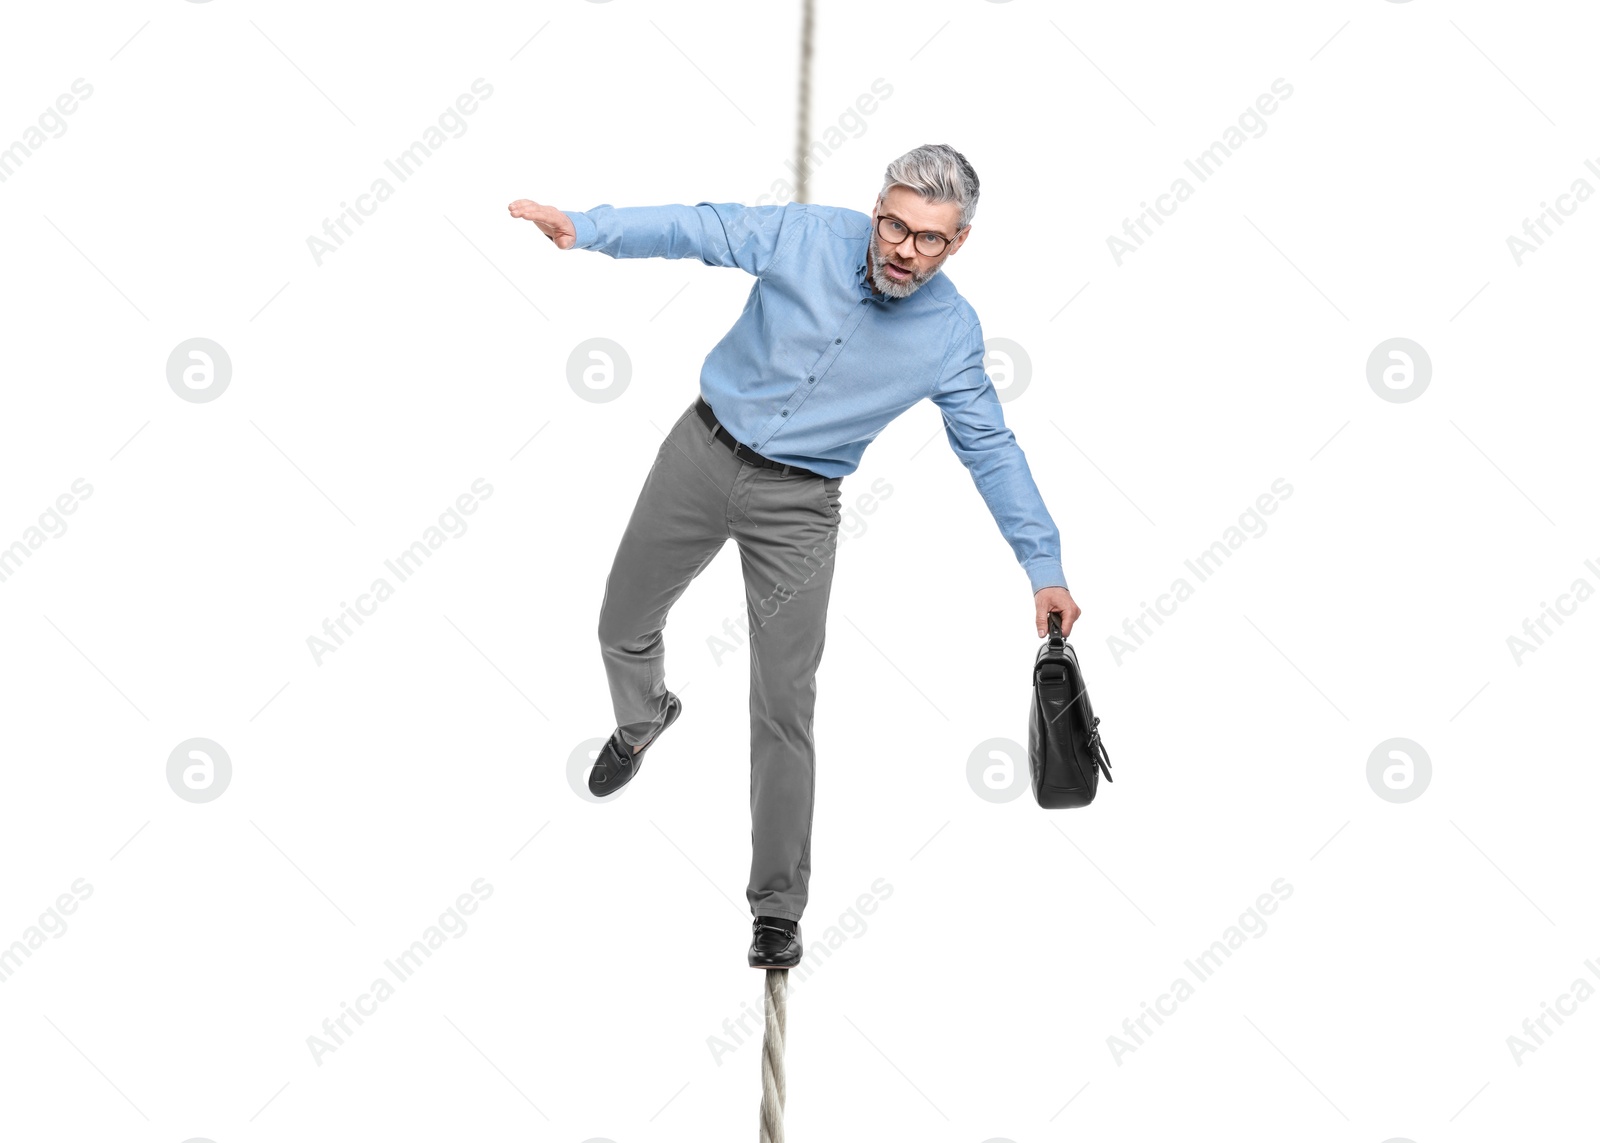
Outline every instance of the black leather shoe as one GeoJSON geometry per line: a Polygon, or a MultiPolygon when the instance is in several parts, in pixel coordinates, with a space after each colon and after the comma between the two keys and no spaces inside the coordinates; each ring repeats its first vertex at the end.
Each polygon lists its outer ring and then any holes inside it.
{"type": "Polygon", "coordinates": [[[802,943],[799,922],[792,922],[793,930],[783,927],[787,922],[774,923],[771,919],[757,917],[753,923],[753,938],[748,957],[749,967],[765,969],[789,969],[799,964],[802,958],[802,943]]]}
{"type": "Polygon", "coordinates": [[[659,738],[661,733],[675,722],[682,709],[682,704],[676,695],[669,692],[667,713],[663,725],[643,748],[636,752],[622,737],[620,727],[616,729],[611,737],[598,753],[588,777],[588,788],[595,797],[603,797],[618,791],[636,776],[642,763],[643,757],[659,738]]]}

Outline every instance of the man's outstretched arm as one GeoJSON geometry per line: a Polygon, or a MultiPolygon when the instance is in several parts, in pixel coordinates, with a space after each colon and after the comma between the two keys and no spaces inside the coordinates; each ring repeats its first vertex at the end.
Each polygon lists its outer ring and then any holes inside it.
{"type": "Polygon", "coordinates": [[[764,274],[794,235],[786,225],[796,204],[751,207],[734,203],[621,207],[603,204],[586,211],[565,212],[524,198],[509,204],[510,215],[532,221],[561,249],[593,249],[617,258],[696,258],[708,265],[740,268],[756,276],[764,274]]]}
{"type": "Polygon", "coordinates": [[[1030,581],[1034,593],[1036,632],[1042,637],[1046,632],[1048,612],[1059,612],[1063,634],[1069,634],[1081,611],[1067,589],[1062,563],[1059,532],[1042,499],[1021,448],[1003,418],[998,395],[983,367],[984,348],[981,327],[976,323],[959,336],[945,364],[933,400],[941,410],[950,446],[970,473],[979,492],[1030,581]]]}

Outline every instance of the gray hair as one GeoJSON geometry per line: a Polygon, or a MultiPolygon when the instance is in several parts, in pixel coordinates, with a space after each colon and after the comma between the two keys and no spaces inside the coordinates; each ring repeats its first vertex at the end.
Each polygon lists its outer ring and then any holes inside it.
{"type": "Polygon", "coordinates": [[[945,144],[928,144],[920,146],[892,161],[887,167],[880,198],[893,186],[905,186],[932,203],[956,202],[959,206],[958,231],[969,225],[975,213],[979,195],[979,180],[971,164],[959,152],[945,144]]]}

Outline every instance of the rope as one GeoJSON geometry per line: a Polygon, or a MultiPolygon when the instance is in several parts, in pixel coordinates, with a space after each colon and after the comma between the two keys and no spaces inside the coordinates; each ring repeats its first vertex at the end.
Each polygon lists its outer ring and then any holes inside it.
{"type": "Polygon", "coordinates": [[[808,176],[810,136],[809,131],[810,86],[814,13],[813,0],[803,0],[803,17],[799,74],[798,123],[795,167],[798,174],[794,201],[804,203],[810,201],[808,195],[808,176]]]}
{"type": "Polygon", "coordinates": [[[760,1123],[760,1143],[784,1143],[783,1112],[786,1095],[786,1080],[784,1062],[787,970],[770,969],[765,971],[765,1032],[762,1059],[762,1076],[763,1092],[760,1123]]]}
{"type": "MultiPolygon", "coordinates": [[[[760,1117],[760,1143],[785,1143],[783,1115],[786,1092],[784,1053],[787,1006],[787,970],[770,969],[765,972],[765,1027],[762,1057],[762,1099],[760,1117]]],[[[795,165],[797,173],[795,202],[808,202],[809,128],[810,85],[814,18],[814,0],[803,0],[803,13],[799,75],[798,116],[795,165]]]]}

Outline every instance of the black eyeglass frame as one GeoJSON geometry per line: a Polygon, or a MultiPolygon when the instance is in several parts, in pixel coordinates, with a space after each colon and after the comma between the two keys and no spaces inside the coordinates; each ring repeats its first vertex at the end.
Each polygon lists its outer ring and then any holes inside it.
{"type": "Polygon", "coordinates": [[[934,258],[941,256],[950,243],[960,234],[959,229],[955,237],[947,237],[936,231],[912,232],[910,227],[901,219],[896,216],[880,212],[878,216],[875,231],[879,237],[897,247],[905,242],[905,236],[895,241],[892,235],[882,234],[882,223],[887,220],[894,221],[902,227],[912,239],[918,253],[925,257],[934,258]],[[939,238],[942,244],[935,254],[927,254],[922,251],[915,240],[925,234],[939,238]]]}

